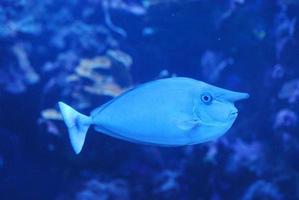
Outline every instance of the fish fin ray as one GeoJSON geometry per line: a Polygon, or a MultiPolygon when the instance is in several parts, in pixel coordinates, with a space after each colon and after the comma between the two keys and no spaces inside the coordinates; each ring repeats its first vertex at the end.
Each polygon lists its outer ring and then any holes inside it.
{"type": "Polygon", "coordinates": [[[199,121],[195,120],[191,120],[193,119],[189,120],[185,120],[177,121],[177,123],[176,123],[178,128],[180,128],[182,130],[191,130],[197,126],[199,125],[199,121]]]}
{"type": "Polygon", "coordinates": [[[72,147],[76,154],[79,154],[82,150],[88,129],[91,124],[91,118],[78,112],[66,104],[62,102],[59,102],[59,107],[63,118],[66,125],[68,129],[69,136],[71,143],[72,147]]]}

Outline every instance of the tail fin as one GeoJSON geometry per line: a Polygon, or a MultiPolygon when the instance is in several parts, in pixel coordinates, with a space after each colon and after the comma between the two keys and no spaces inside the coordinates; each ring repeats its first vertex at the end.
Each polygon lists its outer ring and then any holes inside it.
{"type": "Polygon", "coordinates": [[[59,102],[59,107],[66,125],[68,129],[69,135],[71,142],[73,148],[76,154],[78,154],[81,152],[89,126],[91,125],[91,121],[90,117],[84,115],[78,112],[66,104],[62,102],[59,102]]]}

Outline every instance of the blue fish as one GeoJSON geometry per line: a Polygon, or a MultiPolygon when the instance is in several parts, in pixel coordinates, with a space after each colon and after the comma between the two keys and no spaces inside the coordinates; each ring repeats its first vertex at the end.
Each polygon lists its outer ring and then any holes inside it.
{"type": "Polygon", "coordinates": [[[136,143],[149,144],[161,146],[174,146],[191,145],[205,142],[213,140],[221,136],[229,130],[238,116],[238,111],[233,102],[250,97],[247,93],[235,92],[210,85],[203,82],[188,78],[181,77],[171,78],[158,80],[143,84],[126,92],[92,111],[90,116],[83,115],[64,103],[59,101],[59,106],[64,120],[68,129],[69,135],[73,149],[78,154],[82,149],[88,128],[93,125],[96,131],[106,134],[113,137],[136,143]]]}

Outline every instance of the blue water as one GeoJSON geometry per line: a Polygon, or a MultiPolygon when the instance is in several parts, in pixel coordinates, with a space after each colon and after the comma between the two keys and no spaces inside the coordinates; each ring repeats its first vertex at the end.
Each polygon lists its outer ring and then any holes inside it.
{"type": "Polygon", "coordinates": [[[299,126],[299,22],[299,0],[293,0],[141,0],[102,0],[72,1],[0,0],[0,199],[90,200],[115,199],[244,200],[299,200],[299,126]],[[248,100],[238,103],[239,117],[226,135],[212,142],[187,147],[165,148],[131,143],[100,134],[93,130],[89,131],[82,151],[78,156],[73,152],[65,126],[58,111],[57,101],[64,101],[83,113],[87,113],[129,89],[149,81],[176,76],[188,77],[231,90],[247,92],[252,96],[248,100]]]}

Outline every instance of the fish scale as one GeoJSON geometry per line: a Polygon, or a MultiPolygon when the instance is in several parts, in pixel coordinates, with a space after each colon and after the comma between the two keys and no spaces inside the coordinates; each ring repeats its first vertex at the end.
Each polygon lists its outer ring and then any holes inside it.
{"type": "Polygon", "coordinates": [[[80,153],[82,149],[89,126],[93,125],[97,131],[116,138],[136,143],[160,146],[178,146],[202,143],[218,138],[229,130],[238,116],[237,107],[236,109],[233,102],[244,99],[250,96],[246,93],[235,92],[210,85],[206,83],[189,78],[181,77],[162,79],[143,84],[135,88],[129,90],[105,104],[95,109],[90,116],[86,116],[76,111],[69,106],[61,102],[59,104],[60,109],[68,129],[72,145],[76,153],[80,153]],[[78,126],[72,126],[74,122],[78,122],[78,126]]]}

